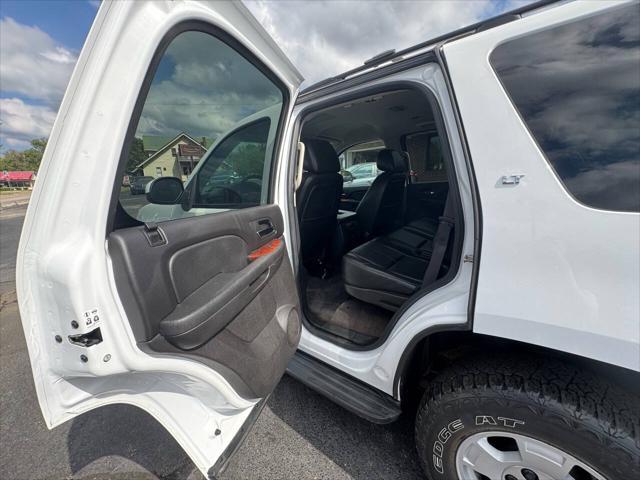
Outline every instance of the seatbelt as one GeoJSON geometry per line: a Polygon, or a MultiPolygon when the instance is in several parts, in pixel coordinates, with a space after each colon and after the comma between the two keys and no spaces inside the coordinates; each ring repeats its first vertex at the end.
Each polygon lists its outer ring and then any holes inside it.
{"type": "Polygon", "coordinates": [[[401,221],[400,225],[403,226],[406,224],[406,215],[407,205],[408,187],[410,183],[410,175],[411,169],[409,152],[404,151],[400,153],[403,154],[406,160],[407,171],[404,180],[403,192],[401,210],[401,221]]]}
{"type": "Polygon", "coordinates": [[[433,283],[437,278],[441,268],[444,257],[449,241],[451,231],[455,223],[453,202],[452,199],[452,193],[448,192],[443,213],[439,220],[439,224],[433,241],[434,247],[429,263],[423,278],[423,286],[433,283]]]}

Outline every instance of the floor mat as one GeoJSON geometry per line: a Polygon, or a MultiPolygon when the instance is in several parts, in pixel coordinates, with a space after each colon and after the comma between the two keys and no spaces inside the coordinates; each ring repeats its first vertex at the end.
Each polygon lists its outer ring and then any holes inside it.
{"type": "Polygon", "coordinates": [[[392,314],[385,310],[350,297],[345,291],[341,275],[335,275],[327,279],[323,279],[316,277],[309,277],[307,281],[306,298],[309,311],[313,316],[314,323],[330,332],[359,344],[370,343],[381,336],[392,314]]]}
{"type": "Polygon", "coordinates": [[[341,303],[348,300],[349,297],[344,288],[341,275],[333,275],[331,278],[323,279],[316,277],[308,277],[307,283],[306,294],[307,304],[311,313],[319,320],[326,322],[330,321],[334,313],[341,303]]]}

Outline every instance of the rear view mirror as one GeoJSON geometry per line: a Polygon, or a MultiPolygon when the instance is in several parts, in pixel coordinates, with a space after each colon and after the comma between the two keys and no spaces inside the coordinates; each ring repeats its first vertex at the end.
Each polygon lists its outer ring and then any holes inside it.
{"type": "Polygon", "coordinates": [[[179,200],[184,190],[183,184],[181,180],[175,177],[159,177],[148,183],[145,189],[147,201],[154,204],[174,204],[179,203],[179,200]]]}

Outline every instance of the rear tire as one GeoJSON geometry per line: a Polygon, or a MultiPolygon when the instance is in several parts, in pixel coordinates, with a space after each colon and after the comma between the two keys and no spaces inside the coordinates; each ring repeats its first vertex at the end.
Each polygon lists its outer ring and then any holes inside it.
{"type": "MultiPolygon", "coordinates": [[[[551,460],[558,453],[564,454],[563,465],[574,461],[570,478],[588,480],[603,478],[610,480],[640,478],[640,398],[583,370],[553,359],[502,357],[498,358],[471,358],[447,369],[430,382],[418,409],[415,427],[416,443],[420,460],[428,478],[432,480],[507,480],[533,478],[555,478],[548,472],[553,469],[552,461],[546,466],[535,462],[539,477],[527,476],[527,449],[517,449],[524,441],[541,447],[551,460]],[[517,456],[512,468],[504,469],[504,463],[487,475],[479,475],[481,458],[471,464],[463,459],[478,456],[478,449],[469,445],[478,439],[491,444],[488,451],[495,445],[498,451],[517,456]]],[[[498,458],[508,458],[499,453],[498,458]]]]}

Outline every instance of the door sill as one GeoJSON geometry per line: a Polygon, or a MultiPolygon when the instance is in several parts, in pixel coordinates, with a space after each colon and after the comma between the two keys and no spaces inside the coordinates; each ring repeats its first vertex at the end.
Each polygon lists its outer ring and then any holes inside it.
{"type": "Polygon", "coordinates": [[[369,421],[379,424],[386,424],[397,420],[401,413],[400,403],[395,399],[336,369],[298,350],[287,366],[287,374],[355,414],[369,421]]]}

